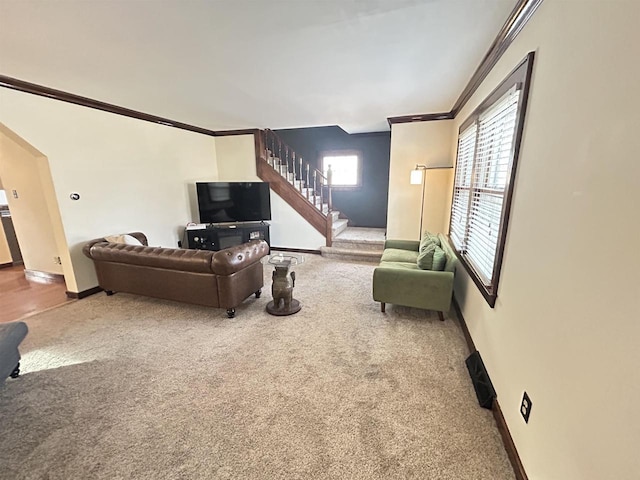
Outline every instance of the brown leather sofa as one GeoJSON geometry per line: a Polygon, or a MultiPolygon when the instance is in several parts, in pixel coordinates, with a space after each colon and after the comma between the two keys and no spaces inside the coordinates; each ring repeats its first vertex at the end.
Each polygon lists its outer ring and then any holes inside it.
{"type": "Polygon", "coordinates": [[[124,292],[214,307],[226,308],[229,318],[235,317],[235,308],[253,293],[259,298],[263,284],[263,266],[260,259],[268,254],[269,248],[265,241],[255,240],[217,252],[211,251],[149,247],[146,236],[140,232],[129,233],[141,242],[142,246],[108,242],[105,238],[94,239],[83,246],[83,253],[93,260],[100,286],[109,296],[115,292],[124,292]]]}

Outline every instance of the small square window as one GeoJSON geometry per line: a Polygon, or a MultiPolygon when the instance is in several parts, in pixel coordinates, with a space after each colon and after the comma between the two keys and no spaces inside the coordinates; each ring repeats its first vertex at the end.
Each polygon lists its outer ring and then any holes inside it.
{"type": "Polygon", "coordinates": [[[361,185],[361,164],[359,152],[349,151],[335,151],[333,152],[324,152],[322,155],[322,171],[324,176],[328,178],[328,171],[330,166],[332,173],[332,186],[339,187],[356,187],[361,185]]]}

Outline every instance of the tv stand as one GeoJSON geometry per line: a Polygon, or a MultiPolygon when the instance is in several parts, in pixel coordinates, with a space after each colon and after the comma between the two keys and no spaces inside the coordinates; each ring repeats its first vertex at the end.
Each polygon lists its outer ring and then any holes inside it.
{"type": "Polygon", "coordinates": [[[187,243],[189,249],[199,249],[217,251],[247,242],[254,239],[260,239],[265,240],[270,246],[269,224],[263,221],[258,222],[220,223],[187,227],[187,243]]]}

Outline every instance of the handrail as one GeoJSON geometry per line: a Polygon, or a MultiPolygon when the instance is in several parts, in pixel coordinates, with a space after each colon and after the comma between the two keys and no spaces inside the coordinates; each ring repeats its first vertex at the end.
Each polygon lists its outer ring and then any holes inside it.
{"type": "Polygon", "coordinates": [[[271,129],[266,129],[262,131],[262,139],[260,147],[265,158],[270,165],[275,169],[277,167],[272,162],[272,158],[275,158],[276,145],[278,154],[277,158],[282,162],[278,168],[279,170],[284,164],[284,174],[281,169],[278,172],[290,181],[289,175],[293,172],[293,187],[297,189],[301,194],[303,189],[302,184],[305,183],[306,187],[306,195],[302,194],[317,208],[317,198],[320,197],[320,205],[319,209],[322,214],[322,206],[325,200],[324,189],[327,188],[327,204],[328,210],[327,215],[333,211],[332,198],[332,174],[330,166],[326,176],[318,169],[314,167],[312,171],[310,163],[303,160],[302,156],[298,155],[299,162],[296,162],[296,152],[287,144],[271,129]],[[310,189],[313,184],[313,195],[310,195],[310,189]],[[282,152],[284,146],[284,150],[285,158],[282,157],[282,152]],[[300,164],[296,172],[296,163],[300,164]],[[313,196],[313,201],[309,197],[313,196]],[[306,181],[305,178],[305,169],[306,171],[306,181]]]}

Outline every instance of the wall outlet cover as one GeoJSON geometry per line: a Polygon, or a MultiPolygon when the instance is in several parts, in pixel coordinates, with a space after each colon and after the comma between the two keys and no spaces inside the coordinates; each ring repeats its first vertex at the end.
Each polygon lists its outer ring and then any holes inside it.
{"type": "Polygon", "coordinates": [[[532,403],[526,391],[525,390],[523,397],[520,408],[520,412],[523,417],[525,421],[527,424],[531,413],[532,403]]]}

